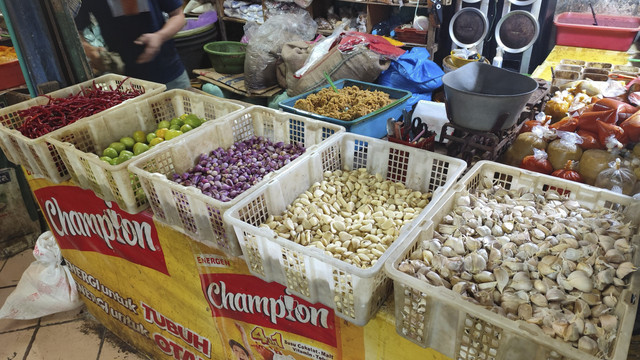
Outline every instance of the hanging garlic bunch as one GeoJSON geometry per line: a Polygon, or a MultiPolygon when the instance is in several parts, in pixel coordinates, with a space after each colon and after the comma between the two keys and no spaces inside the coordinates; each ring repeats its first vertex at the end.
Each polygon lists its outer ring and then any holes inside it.
{"type": "Polygon", "coordinates": [[[634,248],[630,241],[636,229],[625,221],[622,213],[606,209],[590,210],[554,191],[540,192],[527,189],[507,190],[482,179],[484,187],[473,193],[459,192],[453,211],[443,217],[434,230],[433,238],[423,240],[419,248],[398,266],[400,270],[436,286],[445,286],[468,300],[513,320],[519,320],[538,325],[545,334],[569,342],[577,348],[590,354],[609,354],[615,339],[619,320],[615,310],[629,275],[637,269],[631,261],[634,248]]]}

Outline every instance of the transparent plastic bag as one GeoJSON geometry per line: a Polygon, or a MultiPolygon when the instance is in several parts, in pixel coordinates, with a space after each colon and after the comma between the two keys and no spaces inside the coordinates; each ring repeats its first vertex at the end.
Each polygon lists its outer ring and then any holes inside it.
{"type": "Polygon", "coordinates": [[[616,160],[610,163],[608,168],[599,173],[596,179],[595,186],[613,191],[614,192],[626,195],[632,195],[633,189],[637,179],[634,173],[631,169],[622,166],[622,162],[620,158],[617,158],[616,160]]]}
{"type": "Polygon", "coordinates": [[[520,167],[524,169],[541,173],[546,174],[550,174],[553,172],[553,168],[551,164],[548,159],[548,154],[543,150],[537,148],[533,148],[534,155],[529,155],[524,157],[520,165],[520,167]]]}
{"type": "Polygon", "coordinates": [[[547,139],[552,136],[553,132],[542,126],[534,126],[531,132],[527,132],[519,134],[512,145],[505,153],[503,162],[512,166],[519,166],[524,158],[524,157],[534,154],[534,148],[546,150],[547,146],[547,139]]]}
{"type": "Polygon", "coordinates": [[[549,160],[553,166],[554,170],[563,169],[568,160],[578,161],[582,157],[583,151],[579,145],[583,142],[582,137],[576,133],[563,131],[556,131],[558,138],[550,143],[546,149],[549,156],[549,160]]]}
{"type": "Polygon", "coordinates": [[[276,71],[277,63],[283,45],[287,42],[299,40],[304,40],[308,41],[314,39],[317,29],[317,25],[307,11],[302,14],[277,15],[270,18],[254,32],[252,32],[248,43],[244,67],[245,77],[245,86],[249,92],[268,88],[277,84],[276,71]]]}

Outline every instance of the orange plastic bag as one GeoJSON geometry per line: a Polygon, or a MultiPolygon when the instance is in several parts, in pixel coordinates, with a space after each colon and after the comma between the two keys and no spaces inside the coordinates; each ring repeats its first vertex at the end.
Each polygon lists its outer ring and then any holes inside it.
{"type": "Polygon", "coordinates": [[[573,132],[577,129],[579,120],[575,117],[566,117],[561,120],[555,123],[550,125],[548,128],[562,131],[573,132]]]}
{"type": "Polygon", "coordinates": [[[621,123],[620,126],[623,130],[625,135],[629,140],[629,141],[634,143],[636,142],[640,142],[640,113],[636,113],[621,123]]]}
{"type": "Polygon", "coordinates": [[[598,135],[589,131],[585,130],[578,130],[577,133],[583,140],[582,144],[579,145],[583,150],[592,149],[603,149],[604,147],[598,140],[598,135]]]}
{"type": "Polygon", "coordinates": [[[628,143],[628,138],[625,136],[624,131],[621,127],[616,125],[600,121],[597,121],[596,123],[599,142],[606,146],[609,141],[610,144],[611,140],[610,137],[612,136],[624,146],[628,143]]]}
{"type": "Polygon", "coordinates": [[[586,112],[581,114],[578,119],[578,128],[584,130],[590,131],[596,133],[598,129],[596,122],[598,121],[606,123],[614,124],[617,120],[616,116],[616,111],[612,109],[608,109],[610,110],[592,111],[586,112]]]}

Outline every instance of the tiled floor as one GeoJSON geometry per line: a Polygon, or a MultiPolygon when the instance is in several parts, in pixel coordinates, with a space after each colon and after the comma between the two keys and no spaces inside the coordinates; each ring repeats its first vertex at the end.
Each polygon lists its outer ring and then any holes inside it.
{"type": "MultiPolygon", "coordinates": [[[[92,317],[83,306],[76,310],[55,314],[32,320],[20,320],[0,319],[0,360],[94,360],[138,360],[147,359],[142,355],[137,354],[135,350],[116,337],[92,317]]],[[[5,300],[15,288],[23,272],[34,260],[31,249],[8,259],[0,259],[0,307],[4,304],[5,300]]]]}

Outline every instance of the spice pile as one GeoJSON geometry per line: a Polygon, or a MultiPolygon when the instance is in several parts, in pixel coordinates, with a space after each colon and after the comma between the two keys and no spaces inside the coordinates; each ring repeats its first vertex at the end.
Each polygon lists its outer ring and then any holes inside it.
{"type": "Polygon", "coordinates": [[[340,120],[350,121],[366,115],[393,102],[393,100],[389,98],[389,94],[376,90],[377,91],[362,90],[356,86],[349,86],[338,90],[337,93],[329,88],[323,88],[317,93],[308,95],[305,99],[300,99],[295,102],[294,107],[298,109],[340,120]]]}
{"type": "Polygon", "coordinates": [[[358,170],[326,172],[323,181],[315,184],[297,198],[283,215],[277,216],[271,215],[261,227],[272,229],[280,236],[305,246],[321,248],[328,255],[361,268],[372,267],[398,236],[401,228],[414,219],[429,202],[432,194],[408,189],[401,183],[385,180],[378,174],[373,176],[363,168],[358,170]]]}
{"type": "Polygon", "coordinates": [[[208,153],[200,154],[197,165],[182,174],[173,174],[173,181],[185,186],[194,186],[200,189],[203,194],[224,202],[230,201],[258,182],[269,173],[277,170],[288,164],[304,153],[305,148],[296,144],[287,144],[280,142],[274,144],[268,139],[261,137],[253,137],[241,142],[238,142],[226,149],[220,147],[208,153]]]}
{"type": "Polygon", "coordinates": [[[98,113],[144,93],[144,89],[125,89],[122,87],[125,81],[124,80],[114,89],[104,89],[98,86],[94,82],[93,87],[84,89],[78,93],[65,98],[53,98],[44,94],[49,100],[48,104],[31,107],[18,112],[19,117],[24,119],[22,125],[17,129],[25,136],[31,139],[35,139],[48,133],[70,124],[78,120],[98,113]]]}
{"type": "Polygon", "coordinates": [[[633,248],[630,242],[634,228],[625,222],[621,213],[605,209],[591,210],[551,190],[544,194],[523,189],[509,191],[497,186],[492,187],[485,178],[486,189],[469,194],[464,192],[457,198],[454,209],[437,226],[432,239],[423,240],[420,247],[398,266],[399,270],[436,286],[443,286],[459,294],[464,298],[513,320],[522,320],[540,326],[545,334],[569,342],[574,346],[590,354],[608,354],[612,348],[619,321],[614,309],[626,284],[625,278],[636,269],[631,261],[633,248]]]}

